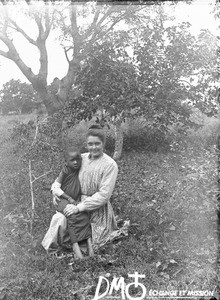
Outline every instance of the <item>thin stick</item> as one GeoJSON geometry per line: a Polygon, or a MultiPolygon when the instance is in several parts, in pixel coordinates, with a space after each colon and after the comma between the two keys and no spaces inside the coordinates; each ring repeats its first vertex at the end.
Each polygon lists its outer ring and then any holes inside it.
{"type": "Polygon", "coordinates": [[[29,160],[29,181],[30,185],[31,197],[32,208],[31,213],[30,231],[32,237],[33,239],[33,228],[34,214],[35,204],[34,199],[33,186],[32,175],[31,160],[29,160]]]}
{"type": "Polygon", "coordinates": [[[37,177],[36,178],[33,174],[32,176],[35,178],[32,180],[32,184],[33,183],[37,180],[43,177],[52,172],[52,170],[51,170],[47,172],[37,177]]]}
{"type": "Polygon", "coordinates": [[[33,182],[36,180],[32,180],[32,171],[31,160],[29,160],[29,180],[30,186],[31,196],[32,210],[34,210],[35,206],[34,198],[33,187],[33,182]]]}
{"type": "MultiPolygon", "coordinates": [[[[51,170],[37,177],[33,174],[32,173],[32,162],[30,158],[29,163],[29,182],[30,186],[31,200],[31,216],[30,227],[30,231],[33,239],[33,224],[35,213],[35,202],[34,198],[33,183],[39,179],[45,176],[49,173],[53,171],[51,170]]],[[[39,118],[37,117],[36,121],[36,125],[35,134],[33,140],[32,145],[32,147],[37,139],[37,138],[39,131],[39,118]]]]}
{"type": "Polygon", "coordinates": [[[39,129],[39,121],[37,116],[36,120],[36,124],[35,135],[33,139],[32,146],[33,146],[35,141],[36,141],[39,129]]]}

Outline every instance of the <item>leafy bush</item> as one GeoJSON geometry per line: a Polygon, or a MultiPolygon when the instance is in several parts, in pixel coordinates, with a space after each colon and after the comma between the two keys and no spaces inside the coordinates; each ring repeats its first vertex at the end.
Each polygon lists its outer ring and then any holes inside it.
{"type": "Polygon", "coordinates": [[[198,129],[197,131],[193,130],[190,130],[189,133],[189,139],[190,143],[194,144],[198,146],[198,144],[201,148],[205,148],[208,149],[214,145],[216,145],[218,141],[219,132],[220,128],[220,122],[218,118],[214,117],[210,118],[206,118],[206,119],[203,126],[198,129]]]}
{"type": "Polygon", "coordinates": [[[169,149],[170,138],[169,134],[166,130],[159,128],[154,128],[143,118],[132,120],[127,120],[123,126],[124,136],[124,141],[123,148],[125,152],[132,150],[138,150],[157,151],[162,149],[166,151],[169,149]]]}

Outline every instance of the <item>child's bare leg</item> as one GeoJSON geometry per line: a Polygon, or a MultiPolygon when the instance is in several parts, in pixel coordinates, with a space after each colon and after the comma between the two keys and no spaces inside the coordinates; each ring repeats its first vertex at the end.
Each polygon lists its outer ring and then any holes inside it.
{"type": "Polygon", "coordinates": [[[89,255],[90,256],[94,256],[94,251],[93,250],[91,238],[88,238],[87,240],[87,244],[89,255]]]}
{"type": "Polygon", "coordinates": [[[76,256],[76,257],[82,259],[83,257],[83,256],[78,243],[73,243],[73,247],[72,247],[74,252],[76,256]]]}

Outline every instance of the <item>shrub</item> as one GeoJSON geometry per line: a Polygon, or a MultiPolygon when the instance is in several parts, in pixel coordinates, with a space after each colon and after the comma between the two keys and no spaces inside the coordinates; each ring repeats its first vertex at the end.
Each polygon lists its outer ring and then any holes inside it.
{"type": "Polygon", "coordinates": [[[146,119],[142,118],[132,120],[127,120],[124,124],[124,147],[123,147],[125,151],[136,150],[144,150],[153,151],[164,150],[168,151],[169,147],[170,138],[168,132],[161,128],[154,128],[147,123],[146,119]]]}
{"type": "Polygon", "coordinates": [[[197,130],[190,130],[188,136],[189,138],[189,142],[199,147],[208,149],[214,145],[218,144],[218,139],[220,127],[220,122],[218,118],[213,117],[209,118],[207,117],[205,120],[204,125],[197,130]]]}

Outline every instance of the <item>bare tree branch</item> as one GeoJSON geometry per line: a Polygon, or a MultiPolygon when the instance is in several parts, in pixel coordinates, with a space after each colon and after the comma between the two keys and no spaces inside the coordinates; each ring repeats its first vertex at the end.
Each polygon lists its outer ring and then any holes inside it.
{"type": "Polygon", "coordinates": [[[13,24],[14,27],[11,28],[13,28],[24,36],[31,44],[36,45],[36,41],[34,40],[28,35],[27,34],[19,25],[18,27],[18,24],[12,20],[10,20],[10,23],[13,24]]]}
{"type": "Polygon", "coordinates": [[[37,24],[39,32],[38,39],[43,39],[43,35],[44,31],[42,24],[42,20],[39,15],[35,13],[34,16],[34,18],[37,24]]]}
{"type": "Polygon", "coordinates": [[[91,25],[92,28],[95,26],[99,17],[100,13],[101,6],[98,6],[95,13],[92,24],[91,25]]]}
{"type": "Polygon", "coordinates": [[[0,55],[5,57],[8,58],[10,58],[8,56],[8,52],[3,52],[5,51],[0,50],[0,55]]]}
{"type": "Polygon", "coordinates": [[[94,31],[94,34],[90,41],[89,41],[88,45],[89,47],[97,41],[103,38],[108,32],[112,30],[115,25],[123,19],[124,13],[121,17],[114,21],[110,27],[108,29],[104,30],[104,28],[100,28],[103,29],[99,31],[101,32],[95,33],[94,31]]]}
{"type": "Polygon", "coordinates": [[[79,33],[79,30],[77,26],[76,15],[76,7],[75,5],[71,5],[70,7],[70,11],[71,29],[71,35],[73,39],[74,49],[74,55],[77,56],[79,55],[80,49],[82,45],[81,46],[82,39],[79,33]]]}
{"type": "Polygon", "coordinates": [[[38,48],[40,52],[40,66],[39,75],[43,77],[45,81],[46,81],[48,73],[48,56],[46,47],[45,42],[44,40],[43,42],[39,42],[37,45],[38,48]]]}
{"type": "Polygon", "coordinates": [[[33,83],[33,81],[36,77],[36,76],[28,66],[23,62],[18,53],[12,41],[6,36],[2,34],[0,34],[0,40],[2,40],[8,48],[10,50],[7,52],[5,52],[1,50],[0,54],[9,59],[15,62],[18,67],[31,83],[33,83]]]}
{"type": "MultiPolygon", "coordinates": [[[[34,19],[37,25],[39,33],[36,41],[29,36],[14,20],[9,19],[10,24],[12,24],[12,28],[23,35],[26,40],[30,43],[37,47],[40,53],[40,67],[39,74],[44,80],[46,85],[46,81],[48,73],[48,57],[45,42],[50,32],[52,24],[50,21],[48,6],[45,5],[45,29],[44,31],[42,16],[32,11],[32,8],[29,6],[30,13],[34,16],[34,19]]],[[[30,68],[27,67],[20,58],[19,55],[14,46],[7,36],[6,31],[6,26],[8,25],[5,20],[5,34],[0,35],[0,39],[6,44],[9,49],[8,53],[0,51],[2,55],[14,61],[18,66],[26,77],[33,83],[32,79],[34,75],[30,73],[30,68]]],[[[7,9],[5,13],[7,14],[7,9]]],[[[29,1],[26,2],[29,4],[29,1]]]]}
{"type": "Polygon", "coordinates": [[[57,12],[60,16],[60,20],[62,23],[63,28],[67,25],[65,24],[63,16],[61,11],[57,11],[57,12]]]}
{"type": "Polygon", "coordinates": [[[5,19],[2,31],[4,35],[5,33],[6,35],[6,31],[8,26],[8,19],[5,19]]]}
{"type": "Polygon", "coordinates": [[[73,39],[78,37],[79,35],[77,24],[76,17],[76,7],[75,5],[71,5],[70,8],[70,13],[71,29],[71,34],[73,38],[73,39]]]}
{"type": "Polygon", "coordinates": [[[48,6],[46,4],[45,6],[45,31],[43,35],[43,39],[46,40],[48,38],[52,25],[52,21],[50,21],[49,12],[48,6]]]}
{"type": "Polygon", "coordinates": [[[87,39],[91,34],[97,25],[97,21],[99,17],[100,13],[101,6],[98,6],[95,13],[92,24],[91,24],[89,28],[83,37],[83,39],[87,39]]]}
{"type": "MultiPolygon", "coordinates": [[[[109,9],[96,25],[96,27],[100,29],[99,32],[95,31],[95,29],[93,35],[88,43],[88,48],[95,42],[99,40],[105,36],[106,34],[112,30],[114,26],[122,20],[123,20],[127,13],[127,10],[121,13],[112,23],[109,28],[105,29],[104,30],[104,26],[101,26],[104,21],[112,14],[110,13],[116,12],[115,7],[110,7],[109,9]]],[[[137,12],[143,9],[144,8],[143,6],[134,10],[137,12]]]]}
{"type": "Polygon", "coordinates": [[[117,18],[107,30],[102,32],[102,33],[100,38],[104,37],[108,32],[112,30],[114,26],[122,20],[124,16],[124,13],[121,17],[117,18]]]}
{"type": "Polygon", "coordinates": [[[96,25],[98,27],[100,27],[104,21],[105,20],[110,16],[114,9],[113,10],[113,6],[112,5],[102,17],[96,25]]]}
{"type": "Polygon", "coordinates": [[[3,27],[2,28],[2,32],[5,36],[6,35],[6,31],[7,31],[9,16],[8,18],[8,9],[6,3],[7,2],[2,2],[4,14],[4,20],[2,20],[3,27]]]}
{"type": "Polygon", "coordinates": [[[70,63],[70,61],[68,55],[67,56],[68,51],[72,49],[72,47],[71,47],[67,49],[64,47],[64,51],[66,59],[67,59],[68,63],[70,63]]]}
{"type": "Polygon", "coordinates": [[[42,17],[35,13],[34,16],[35,21],[38,27],[39,34],[38,35],[35,46],[37,47],[40,53],[40,67],[39,74],[45,82],[46,85],[46,81],[48,73],[48,56],[46,46],[46,40],[50,32],[51,24],[50,25],[49,15],[48,11],[46,12],[45,13],[45,18],[46,16],[45,25],[46,29],[44,30],[42,22],[42,17]]]}
{"type": "Polygon", "coordinates": [[[11,43],[12,43],[9,38],[5,35],[0,33],[0,38],[5,44],[9,49],[11,43]]]}

